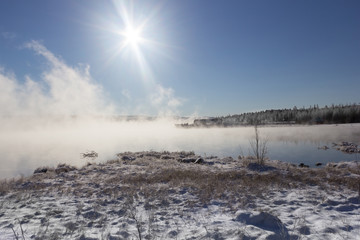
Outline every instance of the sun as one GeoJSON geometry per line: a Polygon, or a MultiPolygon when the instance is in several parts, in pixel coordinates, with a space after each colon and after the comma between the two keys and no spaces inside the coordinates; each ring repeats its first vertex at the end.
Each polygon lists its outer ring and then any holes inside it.
{"type": "Polygon", "coordinates": [[[125,30],[121,33],[124,37],[124,43],[125,45],[129,45],[135,47],[137,47],[142,41],[143,40],[142,35],[142,28],[140,27],[127,26],[125,30]]]}
{"type": "Polygon", "coordinates": [[[111,62],[115,62],[119,55],[122,59],[126,59],[126,64],[135,64],[138,69],[142,79],[148,82],[154,82],[152,70],[148,61],[149,58],[154,59],[160,56],[168,56],[169,51],[164,51],[164,49],[169,47],[158,39],[163,36],[161,30],[157,24],[161,22],[156,18],[159,12],[160,6],[156,6],[153,8],[145,8],[141,5],[136,5],[134,1],[122,1],[113,1],[113,6],[117,13],[113,19],[113,17],[109,19],[105,18],[104,27],[110,34],[106,38],[106,47],[109,47],[109,56],[106,60],[105,64],[110,64],[111,62]],[[139,9],[140,12],[135,11],[139,9]]]}

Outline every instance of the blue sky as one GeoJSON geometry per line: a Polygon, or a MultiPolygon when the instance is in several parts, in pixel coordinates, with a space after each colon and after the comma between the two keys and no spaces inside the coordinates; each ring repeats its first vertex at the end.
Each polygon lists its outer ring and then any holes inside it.
{"type": "MultiPolygon", "coordinates": [[[[360,1],[341,1],[325,0],[309,1],[250,0],[206,1],[109,1],[79,0],[48,1],[44,0],[22,1],[2,0],[0,4],[0,75],[17,83],[13,98],[18,98],[17,92],[31,91],[25,85],[27,79],[39,84],[40,90],[25,94],[24,101],[28,102],[37,94],[44,97],[33,102],[37,105],[50,100],[65,107],[68,103],[59,104],[59,90],[52,91],[56,84],[50,81],[59,67],[51,57],[56,57],[65,66],[75,71],[79,79],[90,81],[89,90],[99,86],[101,91],[86,96],[101,96],[104,105],[111,105],[116,113],[150,115],[165,114],[209,116],[226,115],[258,110],[299,107],[320,104],[359,103],[360,73],[360,1]],[[133,45],[124,43],[126,37],[122,34],[129,24],[133,27],[143,26],[140,36],[142,40],[133,45]]],[[[69,83],[69,88],[84,88],[71,90],[78,93],[88,92],[83,85],[69,83]]]]}

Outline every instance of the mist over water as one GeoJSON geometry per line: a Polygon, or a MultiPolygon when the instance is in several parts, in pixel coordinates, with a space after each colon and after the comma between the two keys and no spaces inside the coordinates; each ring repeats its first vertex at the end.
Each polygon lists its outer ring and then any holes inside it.
{"type": "Polygon", "coordinates": [[[89,150],[93,150],[99,153],[98,161],[113,159],[116,153],[127,151],[137,151],[152,150],[161,151],[166,150],[170,151],[193,150],[199,153],[205,153],[210,150],[221,153],[223,145],[238,147],[239,141],[234,145],[237,133],[233,134],[231,130],[211,129],[185,129],[175,128],[174,121],[167,119],[160,119],[156,121],[133,121],[129,122],[106,119],[89,119],[76,119],[56,120],[42,124],[35,124],[30,127],[21,126],[23,120],[7,122],[7,128],[1,128],[0,145],[2,171],[1,176],[10,176],[19,173],[27,174],[34,170],[37,166],[53,166],[59,163],[66,163],[79,166],[84,165],[87,160],[81,159],[81,153],[85,152],[89,150]]]}
{"type": "MultiPolygon", "coordinates": [[[[48,66],[39,79],[34,79],[29,76],[25,76],[25,80],[21,81],[12,73],[0,67],[0,178],[31,174],[38,166],[48,166],[53,167],[60,163],[65,163],[78,166],[86,164],[87,160],[81,158],[81,153],[94,150],[99,154],[98,162],[114,159],[116,153],[128,151],[194,151],[198,154],[205,155],[215,155],[220,157],[231,156],[235,158],[240,154],[249,155],[249,140],[254,137],[254,127],[230,128],[212,128],[192,129],[176,128],[175,125],[179,120],[167,117],[158,118],[152,121],[141,120],[133,121],[121,121],[114,118],[117,112],[121,112],[121,107],[113,105],[107,98],[102,87],[91,78],[88,66],[81,65],[74,67],[68,65],[49,51],[42,45],[35,41],[25,44],[26,48],[30,49],[45,59],[48,66]]],[[[356,157],[330,150],[326,151],[317,150],[317,147],[331,142],[350,141],[360,144],[360,124],[352,125],[268,127],[259,128],[261,137],[269,139],[269,158],[293,162],[301,161],[305,163],[317,161],[333,161],[352,160],[356,157]]],[[[173,104],[176,99],[171,91],[160,86],[155,103],[161,113],[174,114],[174,107],[179,104],[173,104]]],[[[157,92],[149,94],[150,99],[153,95],[157,92]]]]}
{"type": "MultiPolygon", "coordinates": [[[[232,128],[184,129],[175,127],[175,120],[167,119],[161,119],[154,121],[132,121],[128,122],[96,118],[98,119],[71,119],[56,121],[39,126],[16,129],[17,123],[12,122],[12,128],[1,129],[0,144],[1,160],[1,177],[15,176],[21,174],[28,175],[36,168],[40,166],[56,166],[59,162],[79,166],[85,165],[88,160],[81,158],[81,153],[92,150],[99,152],[98,162],[114,159],[116,153],[130,151],[147,151],[151,150],[160,151],[194,151],[198,154],[205,155],[216,155],[222,157],[229,156],[236,157],[241,154],[246,155],[250,153],[249,140],[255,136],[253,127],[232,128]]],[[[320,150],[316,148],[325,145],[331,146],[331,142],[348,141],[359,142],[359,124],[354,125],[287,127],[269,127],[259,128],[262,137],[269,139],[269,155],[271,159],[294,162],[302,162],[313,165],[317,162],[355,160],[357,156],[331,150],[320,150]]]]}

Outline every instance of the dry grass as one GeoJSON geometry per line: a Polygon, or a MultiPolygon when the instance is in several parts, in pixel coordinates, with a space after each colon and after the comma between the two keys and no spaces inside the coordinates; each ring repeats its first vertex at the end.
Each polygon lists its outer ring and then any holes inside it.
{"type": "Polygon", "coordinates": [[[120,180],[125,184],[141,189],[147,189],[151,192],[155,185],[163,184],[167,185],[171,188],[178,189],[186,188],[190,192],[199,196],[202,201],[207,202],[215,198],[229,197],[229,195],[236,196],[243,194],[249,194],[260,195],[274,189],[289,188],[304,188],[307,186],[318,186],[323,189],[342,188],[347,188],[356,192],[358,188],[359,178],[345,177],[341,174],[343,170],[313,169],[302,169],[294,168],[289,171],[285,171],[277,170],[264,173],[250,173],[244,169],[240,170],[232,170],[215,173],[211,171],[198,168],[189,169],[173,168],[167,168],[159,171],[154,174],[143,173],[129,176],[120,180]]]}
{"type": "Polygon", "coordinates": [[[5,180],[1,180],[0,183],[0,196],[2,196],[8,193],[11,188],[12,190],[12,186],[13,184],[9,182],[11,181],[5,180]]]}
{"type": "Polygon", "coordinates": [[[8,193],[16,188],[16,186],[21,185],[24,181],[24,177],[18,177],[20,178],[16,178],[0,180],[0,196],[6,195],[8,193]]]}
{"type": "Polygon", "coordinates": [[[119,154],[117,159],[101,164],[92,164],[79,169],[64,165],[60,165],[55,169],[49,168],[47,172],[20,179],[2,180],[0,184],[0,195],[4,195],[12,191],[23,191],[46,192],[54,190],[59,194],[69,194],[89,197],[103,195],[113,198],[121,196],[129,196],[141,195],[149,199],[167,199],[170,190],[179,191],[185,190],[205,203],[215,199],[240,199],[245,195],[260,196],[268,191],[285,188],[304,188],[308,186],[318,186],[324,190],[341,189],[346,188],[358,192],[360,184],[360,167],[348,169],[340,168],[305,169],[296,167],[278,168],[262,172],[250,171],[239,162],[231,163],[235,167],[224,168],[214,165],[181,163],[176,160],[182,157],[195,157],[193,152],[179,152],[175,153],[163,152],[145,152],[141,153],[127,153],[119,154]],[[124,161],[120,158],[126,155],[132,156],[136,159],[132,161],[124,161]],[[66,169],[58,172],[57,169],[66,169]]]}

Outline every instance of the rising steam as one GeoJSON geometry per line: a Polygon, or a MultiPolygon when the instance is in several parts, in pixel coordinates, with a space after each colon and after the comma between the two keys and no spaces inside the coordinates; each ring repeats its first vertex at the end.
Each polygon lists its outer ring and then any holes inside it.
{"type": "Polygon", "coordinates": [[[35,81],[30,77],[26,75],[24,83],[20,83],[13,74],[7,74],[3,69],[0,73],[0,85],[1,89],[0,106],[0,114],[3,116],[29,116],[33,117],[56,116],[87,115],[111,114],[114,110],[114,106],[105,98],[102,87],[94,82],[89,73],[89,66],[70,67],[63,61],[57,57],[37,41],[31,41],[24,46],[32,50],[46,59],[48,65],[48,69],[42,73],[41,79],[35,81]]]}
{"type": "MultiPolygon", "coordinates": [[[[99,160],[108,160],[120,151],[159,149],[163,141],[169,142],[175,122],[166,120],[126,122],[116,119],[116,112],[120,110],[108,99],[102,86],[93,80],[89,72],[90,68],[88,65],[70,66],[63,60],[52,53],[43,45],[37,41],[30,41],[23,46],[45,59],[47,67],[38,80],[26,75],[22,82],[15,75],[0,67],[0,165],[0,178],[11,176],[21,173],[28,174],[35,168],[39,166],[66,163],[77,165],[85,164],[84,160],[80,157],[83,152],[94,150],[99,153],[99,160]]],[[[174,94],[173,90],[154,83],[154,88],[149,92],[148,101],[150,106],[157,109],[159,114],[163,116],[174,113],[181,102],[174,94]]],[[[170,145],[161,147],[165,150],[170,145]]]]}

